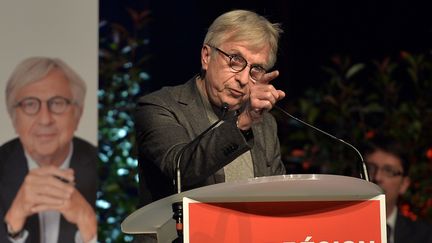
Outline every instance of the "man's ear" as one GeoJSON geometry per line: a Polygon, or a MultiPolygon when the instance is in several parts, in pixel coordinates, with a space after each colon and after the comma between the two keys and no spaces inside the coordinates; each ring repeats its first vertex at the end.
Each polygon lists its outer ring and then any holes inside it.
{"type": "Polygon", "coordinates": [[[399,195],[403,195],[408,189],[410,185],[411,182],[409,177],[408,176],[404,176],[401,183],[402,183],[399,190],[399,195]]]}
{"type": "Polygon", "coordinates": [[[83,113],[84,105],[83,103],[82,106],[75,106],[74,116],[75,122],[75,132],[78,129],[79,123],[83,113]]]}
{"type": "Polygon", "coordinates": [[[205,45],[204,44],[201,50],[201,62],[202,68],[203,70],[207,70],[209,65],[211,52],[209,46],[205,45]]]}

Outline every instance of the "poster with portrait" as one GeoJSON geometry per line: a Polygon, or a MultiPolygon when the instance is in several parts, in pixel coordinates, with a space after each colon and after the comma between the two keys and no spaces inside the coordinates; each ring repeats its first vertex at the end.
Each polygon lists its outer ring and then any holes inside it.
{"type": "Polygon", "coordinates": [[[97,132],[98,128],[97,117],[98,55],[98,0],[78,0],[74,1],[60,0],[19,1],[9,0],[2,0],[0,4],[0,32],[2,36],[0,47],[0,114],[1,118],[0,135],[0,145],[16,137],[12,122],[7,112],[5,92],[7,80],[16,66],[23,60],[29,57],[40,56],[58,58],[65,62],[80,75],[87,85],[87,92],[84,104],[84,111],[75,135],[84,139],[97,146],[97,132]]]}

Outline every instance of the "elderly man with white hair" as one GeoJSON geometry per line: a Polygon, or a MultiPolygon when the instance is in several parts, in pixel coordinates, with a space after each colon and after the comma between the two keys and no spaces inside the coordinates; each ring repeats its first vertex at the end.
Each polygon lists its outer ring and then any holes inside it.
{"type": "Polygon", "coordinates": [[[97,221],[94,208],[97,186],[97,150],[93,145],[81,139],[74,137],[82,113],[86,89],[86,85],[76,72],[60,59],[41,57],[33,57],[25,60],[17,66],[8,80],[6,90],[6,102],[9,114],[18,137],[0,146],[0,214],[5,224],[0,229],[0,242],[97,242],[97,221]]]}

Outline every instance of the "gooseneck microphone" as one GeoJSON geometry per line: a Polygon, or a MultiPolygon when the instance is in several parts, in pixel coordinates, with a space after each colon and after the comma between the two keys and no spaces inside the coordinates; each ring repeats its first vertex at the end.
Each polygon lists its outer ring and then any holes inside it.
{"type": "Polygon", "coordinates": [[[178,157],[176,160],[176,165],[175,169],[176,177],[174,184],[176,185],[177,189],[177,193],[181,193],[182,191],[181,186],[182,188],[181,181],[181,173],[180,166],[181,160],[186,149],[190,147],[191,145],[196,143],[200,141],[199,140],[216,126],[224,119],[226,114],[229,109],[229,105],[228,104],[224,102],[222,105],[221,109],[222,113],[221,117],[204,131],[201,133],[190,142],[182,148],[182,149],[179,153],[178,157]]]}
{"type": "Polygon", "coordinates": [[[364,160],[363,157],[357,148],[356,148],[351,144],[339,138],[312,125],[292,115],[291,114],[280,107],[276,105],[275,106],[276,108],[284,114],[295,120],[300,123],[307,126],[336,140],[350,147],[351,148],[359,155],[361,162],[363,173],[360,173],[360,177],[365,180],[369,182],[369,178],[367,168],[364,160]]]}
{"type": "MultiPolygon", "coordinates": [[[[176,161],[175,172],[175,176],[174,183],[177,189],[177,193],[181,194],[182,190],[181,177],[181,173],[180,164],[185,151],[194,144],[198,144],[201,139],[205,135],[215,127],[221,123],[225,117],[227,112],[229,109],[229,105],[224,102],[221,107],[222,113],[221,117],[215,122],[210,126],[182,148],[178,155],[176,161]]],[[[176,202],[172,204],[173,215],[173,219],[176,220],[176,227],[178,238],[172,242],[178,243],[183,242],[183,211],[182,202],[176,202]]]]}

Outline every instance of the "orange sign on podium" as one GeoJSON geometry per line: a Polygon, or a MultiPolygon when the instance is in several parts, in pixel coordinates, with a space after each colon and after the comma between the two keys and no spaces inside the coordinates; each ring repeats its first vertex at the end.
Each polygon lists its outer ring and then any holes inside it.
{"type": "Polygon", "coordinates": [[[382,225],[381,210],[384,195],[369,200],[349,201],[294,201],[272,202],[237,202],[215,203],[203,203],[184,197],[185,220],[185,242],[196,243],[242,242],[295,243],[307,242],[322,243],[352,243],[356,242],[371,243],[383,243],[386,235],[381,231],[382,225]]]}

